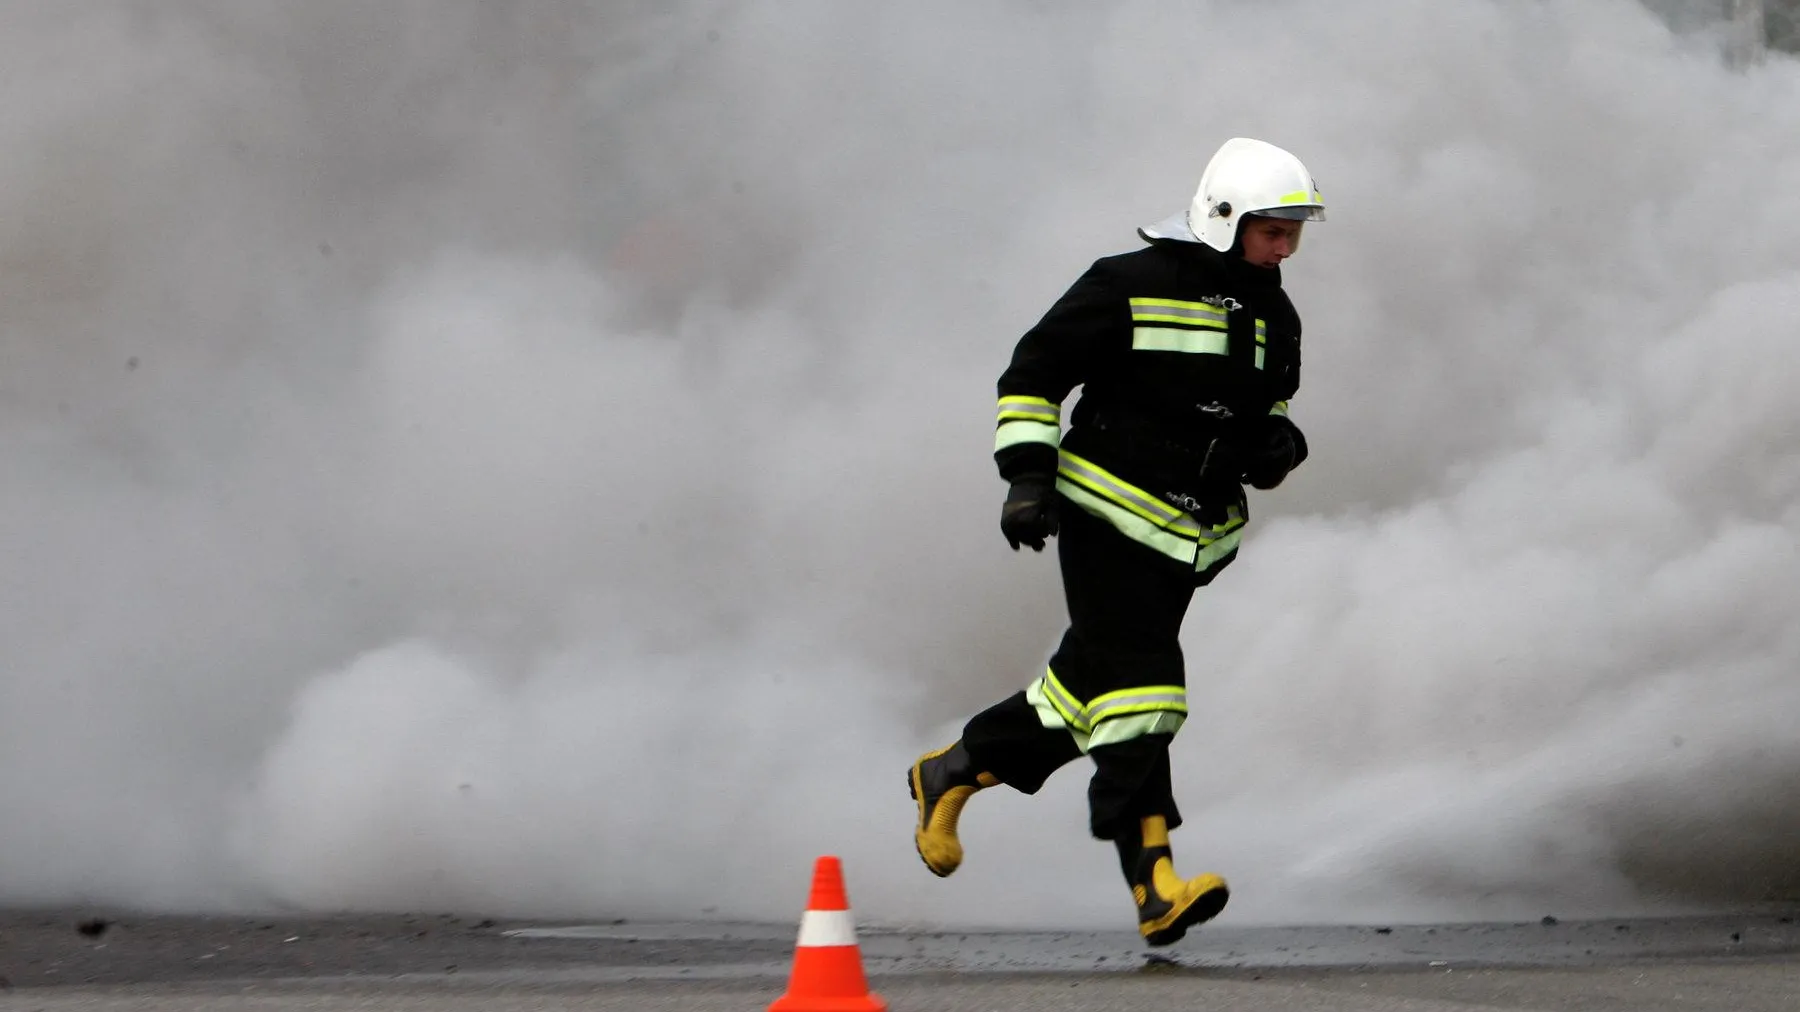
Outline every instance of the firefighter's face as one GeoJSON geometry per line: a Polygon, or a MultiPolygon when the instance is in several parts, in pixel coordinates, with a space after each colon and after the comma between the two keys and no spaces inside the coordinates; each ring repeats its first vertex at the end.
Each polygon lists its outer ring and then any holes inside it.
{"type": "Polygon", "coordinates": [[[1251,216],[1246,219],[1241,229],[1242,255],[1245,261],[1260,267],[1274,267],[1293,254],[1299,244],[1303,222],[1283,219],[1251,216]]]}

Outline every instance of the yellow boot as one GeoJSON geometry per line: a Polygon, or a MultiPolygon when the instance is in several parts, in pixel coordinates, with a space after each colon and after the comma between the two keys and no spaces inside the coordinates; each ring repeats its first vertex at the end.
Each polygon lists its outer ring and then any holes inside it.
{"type": "Polygon", "coordinates": [[[1122,837],[1115,841],[1121,857],[1121,867],[1132,890],[1137,907],[1140,933],[1150,946],[1164,946],[1180,940],[1189,928],[1213,918],[1223,910],[1229,897],[1228,884],[1218,875],[1206,874],[1185,881],[1175,872],[1165,818],[1159,815],[1141,818],[1138,838],[1122,837]]]}
{"type": "Polygon", "coordinates": [[[942,878],[958,869],[963,857],[963,848],[957,836],[957,823],[963,806],[977,791],[997,785],[1000,781],[991,774],[975,770],[972,759],[959,741],[947,747],[921,756],[909,771],[909,790],[918,807],[918,820],[915,830],[915,844],[920,857],[932,872],[942,878]]]}

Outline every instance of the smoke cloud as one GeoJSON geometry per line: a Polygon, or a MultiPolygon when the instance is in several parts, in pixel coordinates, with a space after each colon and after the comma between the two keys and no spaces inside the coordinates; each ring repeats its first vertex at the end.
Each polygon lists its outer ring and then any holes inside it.
{"type": "Polygon", "coordinates": [[[1294,408],[1314,456],[1281,490],[1259,495],[1242,559],[1197,598],[1184,639],[1197,714],[1176,744],[1178,864],[1230,877],[1237,923],[1568,915],[1737,906],[1798,897],[1800,644],[1800,417],[1790,352],[1800,295],[1800,64],[1780,54],[1744,71],[1628,0],[1562,5],[1396,0],[1378,18],[1326,1],[1037,5],[317,3],[198,0],[176,5],[3,6],[11,84],[0,169],[0,539],[0,903],[104,902],[160,909],[461,909],[525,915],[792,918],[815,854],[843,854],[860,920],[903,925],[1130,926],[1111,849],[1085,838],[1084,770],[1071,765],[1038,798],[988,792],[965,815],[969,861],[951,882],[933,880],[912,855],[906,764],[1037,673],[1064,621],[1054,559],[1005,548],[990,456],[993,384],[1016,339],[1093,258],[1138,247],[1133,229],[1184,206],[1207,156],[1230,135],[1263,137],[1306,159],[1332,207],[1286,275],[1307,327],[1307,376],[1294,408]]]}

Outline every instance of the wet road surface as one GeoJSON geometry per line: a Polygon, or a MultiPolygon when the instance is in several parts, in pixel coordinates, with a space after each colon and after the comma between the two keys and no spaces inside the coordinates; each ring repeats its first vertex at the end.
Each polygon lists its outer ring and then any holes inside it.
{"type": "MultiPolygon", "coordinates": [[[[1483,1009],[1800,1010],[1800,910],[1738,916],[1488,924],[1202,929],[1174,947],[1151,955],[1131,933],[924,933],[862,926],[858,938],[872,985],[895,1009],[1024,1009],[1183,1008],[1470,1010],[1483,1009]]],[[[558,924],[432,915],[313,917],[174,917],[98,911],[0,911],[0,1010],[223,1009],[761,1009],[782,992],[791,963],[794,925],[612,923],[558,924]]]]}

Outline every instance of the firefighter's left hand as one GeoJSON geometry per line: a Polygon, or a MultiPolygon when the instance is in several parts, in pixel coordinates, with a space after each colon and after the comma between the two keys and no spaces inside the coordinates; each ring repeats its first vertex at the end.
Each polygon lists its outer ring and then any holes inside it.
{"type": "Polygon", "coordinates": [[[1059,530],[1054,477],[1045,475],[1023,475],[1011,482],[1002,512],[1001,530],[1015,552],[1023,543],[1040,552],[1045,548],[1047,538],[1055,536],[1059,530]]]}
{"type": "Polygon", "coordinates": [[[1244,459],[1244,481],[1261,491],[1276,488],[1305,457],[1304,438],[1292,422],[1278,416],[1271,416],[1258,439],[1246,448],[1244,459]]]}

